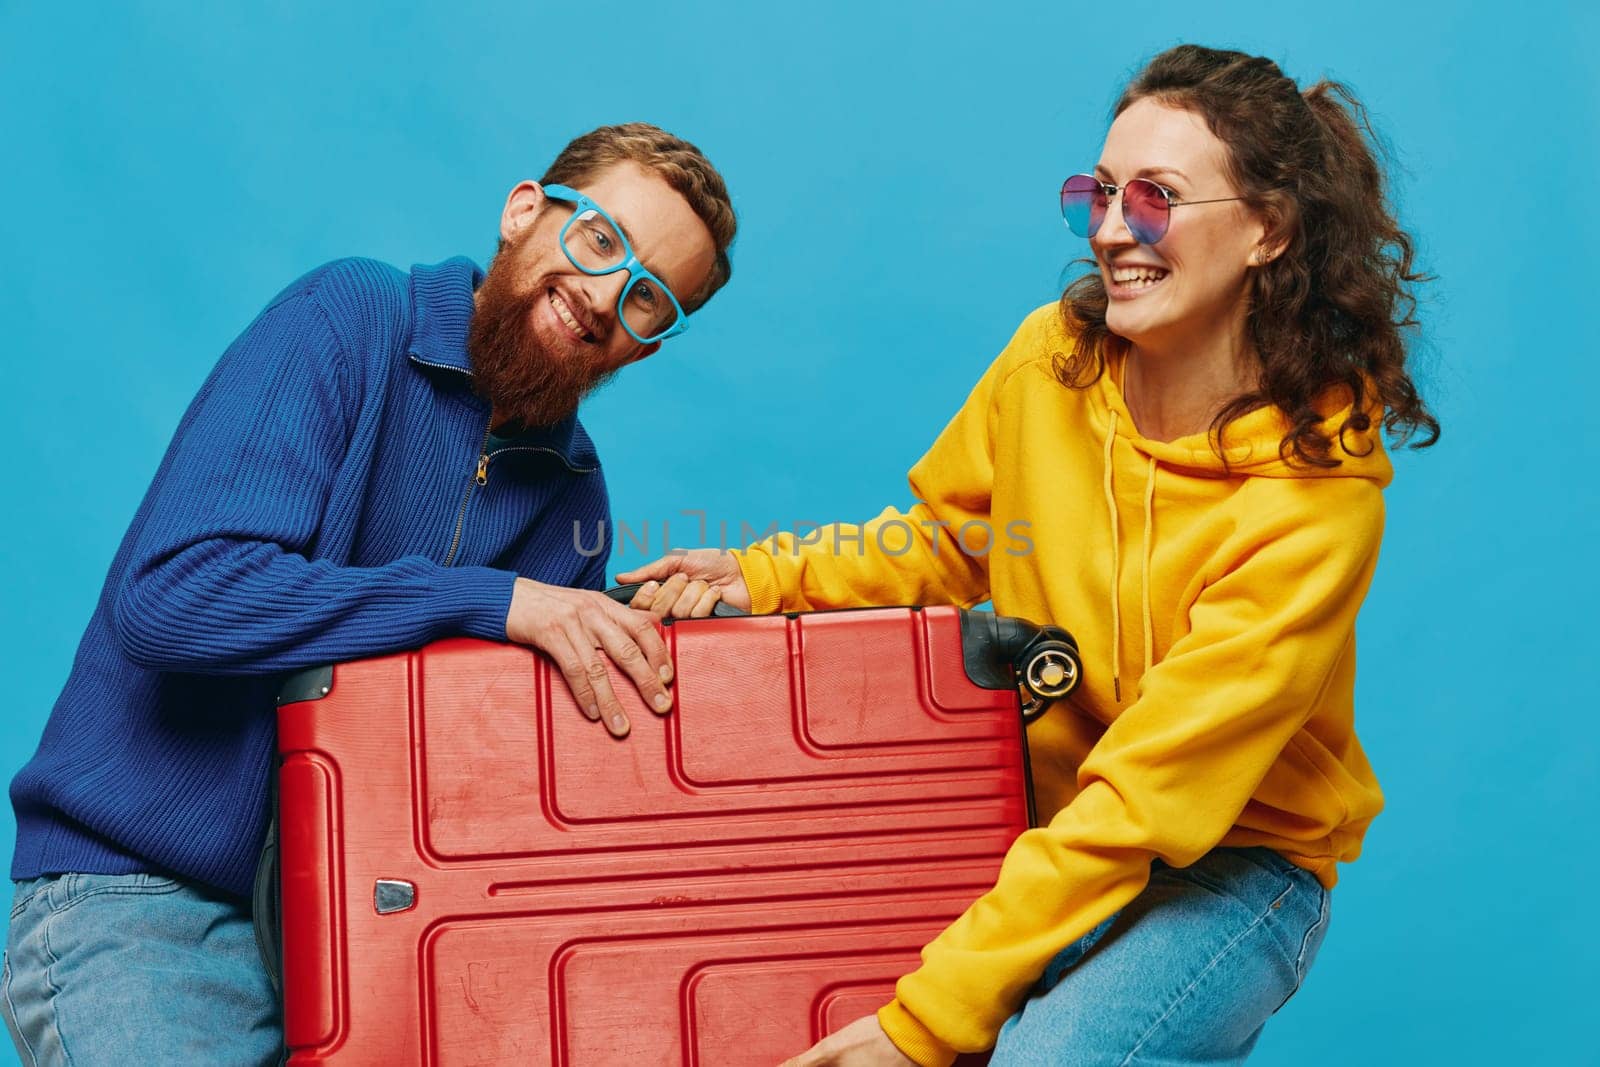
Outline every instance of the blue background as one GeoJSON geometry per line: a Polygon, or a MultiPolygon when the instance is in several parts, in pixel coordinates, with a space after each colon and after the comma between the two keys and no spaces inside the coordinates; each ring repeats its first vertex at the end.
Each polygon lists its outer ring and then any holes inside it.
{"type": "MultiPolygon", "coordinates": [[[[249,13],[141,3],[89,15],[0,10],[0,314],[6,372],[0,570],[6,582],[0,768],[7,780],[31,753],[114,550],[186,403],[221,350],[280,286],[320,261],[357,253],[404,265],[464,253],[487,259],[505,191],[539,171],[570,137],[600,123],[646,118],[694,139],[727,175],[742,222],[734,282],[678,340],[587,404],[586,420],[607,461],[619,519],[695,544],[694,508],[732,525],[864,517],[907,497],[903,476],[1028,310],[1055,297],[1062,267],[1085,247],[1062,228],[1053,198],[1063,176],[1093,165],[1116,90],[1144,57],[1184,40],[1269,54],[1302,82],[1330,73],[1356,86],[1397,151],[1397,201],[1439,283],[1428,290],[1421,380],[1446,430],[1437,449],[1399,456],[1380,571],[1362,618],[1358,724],[1391,804],[1339,888],[1333,930],[1307,990],[1267,1029],[1258,1060],[1296,1064],[1592,1062],[1575,1019],[1593,1005],[1597,704],[1589,682],[1596,575],[1594,304],[1600,74],[1590,51],[1600,20],[1573,7],[1525,3],[1491,18],[1390,3],[1340,3],[1308,15],[1278,4],[960,5],[748,4],[486,5],[416,15],[389,5],[252,4],[249,13]]],[[[13,826],[6,806],[0,851],[9,856],[13,826]]]]}

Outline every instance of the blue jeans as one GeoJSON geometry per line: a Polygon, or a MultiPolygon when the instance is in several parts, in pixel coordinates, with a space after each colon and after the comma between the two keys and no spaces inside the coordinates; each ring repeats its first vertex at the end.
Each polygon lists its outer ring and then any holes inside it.
{"type": "Polygon", "coordinates": [[[175,879],[146,874],[121,875],[68,874],[17,882],[0,985],[0,1007],[23,1064],[29,1067],[131,1063],[244,1065],[277,1064],[282,1040],[277,998],[260,960],[248,905],[175,879]]]}
{"type": "Polygon", "coordinates": [[[1323,940],[1329,917],[1329,894],[1314,877],[1267,848],[1217,848],[1186,869],[1154,862],[1149,886],[1123,910],[1055,957],[1019,1012],[1002,1026],[990,1067],[1089,1067],[1179,1067],[1244,1063],[1268,1019],[1300,987],[1323,940]]]}

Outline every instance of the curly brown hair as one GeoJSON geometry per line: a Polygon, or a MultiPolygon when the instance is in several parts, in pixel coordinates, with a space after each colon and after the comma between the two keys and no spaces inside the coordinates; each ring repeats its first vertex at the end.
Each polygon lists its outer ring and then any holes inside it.
{"type": "Polygon", "coordinates": [[[685,199],[710,232],[716,252],[716,267],[705,285],[683,302],[685,311],[692,312],[700,307],[732,277],[728,250],[736,234],[737,221],[724,180],[698,147],[649,123],[635,122],[597,128],[572,140],[550,165],[540,183],[577,186],[600,171],[619,162],[633,162],[660,176],[685,199]]]}
{"type": "MultiPolygon", "coordinates": [[[[1414,269],[1414,241],[1399,225],[1389,202],[1377,139],[1361,101],[1342,83],[1323,80],[1302,91],[1269,58],[1184,44],[1155,56],[1127,86],[1113,110],[1113,118],[1144,97],[1199,114],[1227,149],[1229,176],[1247,204],[1261,212],[1267,223],[1266,247],[1282,246],[1282,254],[1251,272],[1247,328],[1261,365],[1261,388],[1229,400],[1210,425],[1213,444],[1220,453],[1224,427],[1249,411],[1271,404],[1283,410],[1291,425],[1278,450],[1285,460],[1319,468],[1339,465],[1313,402],[1333,387],[1347,389],[1355,404],[1337,434],[1371,429],[1370,407],[1381,402],[1383,427],[1396,442],[1423,448],[1437,441],[1440,429],[1406,369],[1408,342],[1419,331],[1413,285],[1432,278],[1414,269]]],[[[1128,345],[1106,327],[1107,297],[1101,275],[1093,271],[1065,287],[1060,310],[1079,338],[1073,356],[1056,358],[1055,374],[1066,385],[1082,389],[1105,373],[1108,356],[1128,345]]]]}

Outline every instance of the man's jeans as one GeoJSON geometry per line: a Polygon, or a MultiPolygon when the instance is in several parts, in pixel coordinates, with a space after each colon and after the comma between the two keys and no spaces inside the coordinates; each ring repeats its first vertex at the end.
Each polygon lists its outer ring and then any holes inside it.
{"type": "MultiPolygon", "coordinates": [[[[1268,1017],[1301,985],[1321,943],[1328,920],[1328,895],[1313,876],[1266,849],[1216,849],[1188,869],[1154,863],[1149,887],[1119,914],[1055,957],[1022,1010],[1004,1025],[992,1067],[1230,1064],[1244,1061],[1268,1017]]],[[[276,998],[260,963],[248,907],[165,877],[72,874],[18,883],[0,989],[0,1003],[24,1064],[274,1064],[282,1037],[276,998]]]]}
{"type": "Polygon", "coordinates": [[[69,874],[17,883],[4,966],[0,974],[0,1006],[21,1060],[28,1067],[74,1064],[84,1067],[127,1063],[250,1066],[277,1063],[282,1042],[277,1000],[260,960],[248,905],[173,879],[145,874],[119,876],[69,874]]]}
{"type": "Polygon", "coordinates": [[[1177,869],[1155,861],[1149,886],[1123,910],[1055,957],[1019,1012],[1003,1026],[990,1067],[1074,1067],[1092,1065],[1180,1067],[1242,1063],[1253,1048],[1268,1018],[1300,987],[1323,940],[1329,917],[1329,894],[1312,875],[1265,848],[1217,848],[1189,868],[1177,869]]]}

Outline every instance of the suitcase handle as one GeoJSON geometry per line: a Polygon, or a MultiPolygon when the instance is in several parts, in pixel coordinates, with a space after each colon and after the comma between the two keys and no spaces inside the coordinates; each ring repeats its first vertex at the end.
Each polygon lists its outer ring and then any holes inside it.
{"type": "MultiPolygon", "coordinates": [[[[1072,693],[1082,681],[1082,660],[1075,638],[1060,626],[1036,624],[1022,619],[966,610],[962,612],[964,666],[969,680],[986,688],[1020,688],[1027,696],[1022,709],[1024,721],[1030,723],[1043,715],[1050,704],[1072,693]]],[[[606,595],[626,606],[644,583],[635,583],[606,589],[606,595]]],[[[712,617],[742,617],[750,614],[719,600],[712,609],[712,617]]]]}
{"type": "MultiPolygon", "coordinates": [[[[606,595],[624,605],[628,604],[644,583],[635,583],[611,588],[605,591],[606,595]]],[[[714,606],[711,613],[711,617],[744,617],[750,613],[719,600],[714,606]]]]}

